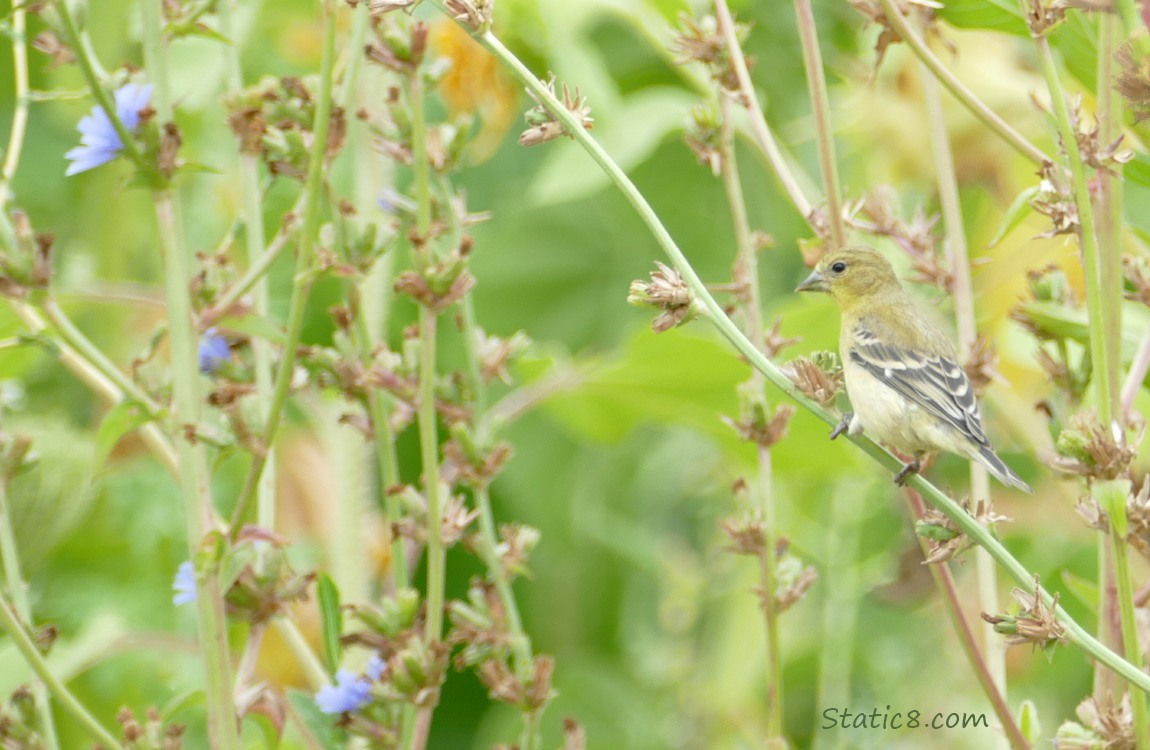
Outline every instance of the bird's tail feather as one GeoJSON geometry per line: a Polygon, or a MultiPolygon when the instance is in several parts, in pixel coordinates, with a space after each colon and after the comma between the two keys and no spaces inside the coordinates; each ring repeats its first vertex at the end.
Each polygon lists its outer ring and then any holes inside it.
{"type": "Polygon", "coordinates": [[[981,446],[978,451],[977,460],[989,470],[1002,484],[1015,487],[1029,493],[1033,490],[1007,466],[994,452],[990,446],[981,446]]]}

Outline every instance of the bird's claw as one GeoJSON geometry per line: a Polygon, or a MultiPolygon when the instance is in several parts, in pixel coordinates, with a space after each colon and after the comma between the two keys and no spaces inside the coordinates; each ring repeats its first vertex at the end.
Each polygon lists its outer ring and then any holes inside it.
{"type": "Polygon", "coordinates": [[[901,471],[894,477],[894,483],[901,487],[905,485],[910,475],[918,473],[920,468],[920,460],[917,456],[914,460],[905,464],[901,471]]]}
{"type": "Polygon", "coordinates": [[[829,439],[834,440],[841,435],[849,430],[851,422],[854,416],[853,412],[844,412],[840,422],[833,430],[830,434],[829,439]]]}

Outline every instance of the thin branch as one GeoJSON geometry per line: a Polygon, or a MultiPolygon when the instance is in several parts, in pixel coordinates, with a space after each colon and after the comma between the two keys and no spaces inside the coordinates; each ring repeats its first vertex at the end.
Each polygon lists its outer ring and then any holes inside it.
{"type": "Polygon", "coordinates": [[[879,0],[892,27],[909,46],[922,63],[929,69],[943,86],[978,119],[997,134],[1017,151],[1036,164],[1040,165],[1051,158],[1031,143],[975,95],[937,58],[898,8],[895,0],[879,0]]]}

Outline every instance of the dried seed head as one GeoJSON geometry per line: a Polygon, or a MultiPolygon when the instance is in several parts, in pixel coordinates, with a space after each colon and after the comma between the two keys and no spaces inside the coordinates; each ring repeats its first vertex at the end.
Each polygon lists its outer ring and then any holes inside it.
{"type": "Polygon", "coordinates": [[[1115,55],[1119,70],[1115,85],[1118,92],[1126,101],[1135,115],[1136,122],[1140,122],[1150,117],[1150,56],[1138,51],[1129,42],[1121,45],[1115,55]]]}
{"type": "Polygon", "coordinates": [[[1068,426],[1058,435],[1055,447],[1059,455],[1051,463],[1052,467],[1069,474],[1074,474],[1094,479],[1113,479],[1125,474],[1136,453],[1134,448],[1126,444],[1124,434],[1117,435],[1100,422],[1093,410],[1078,412],[1070,418],[1068,426]]]}
{"type": "Polygon", "coordinates": [[[1025,20],[1032,36],[1037,38],[1044,36],[1065,20],[1066,11],[1070,6],[1069,0],[1027,0],[1024,4],[1025,20]]]}
{"type": "Polygon", "coordinates": [[[688,322],[693,316],[693,308],[691,294],[686,283],[677,271],[656,260],[658,270],[651,272],[649,282],[638,280],[631,283],[627,300],[631,305],[656,307],[663,311],[651,324],[655,333],[660,333],[688,322]]]}
{"type": "Polygon", "coordinates": [[[1077,233],[1079,226],[1079,220],[1077,206],[1070,188],[1060,170],[1051,161],[1044,161],[1038,173],[1040,180],[1038,191],[1030,201],[1031,207],[1038,212],[1049,217],[1052,224],[1052,228],[1038,237],[1050,238],[1062,234],[1077,233]]]}
{"type": "Polygon", "coordinates": [[[1076,713],[1082,723],[1091,729],[1102,741],[1101,747],[1116,749],[1128,749],[1136,747],[1133,720],[1133,713],[1128,694],[1124,694],[1118,704],[1111,703],[1101,709],[1093,698],[1086,699],[1076,708],[1076,713]]]}
{"type": "Polygon", "coordinates": [[[1017,614],[993,616],[982,612],[982,618],[993,626],[997,632],[1007,635],[1007,643],[1011,645],[1031,643],[1046,650],[1060,643],[1066,643],[1065,627],[1057,620],[1055,613],[1058,597],[1056,593],[1050,606],[1041,599],[1041,591],[1036,578],[1034,594],[1015,588],[1011,594],[1021,608],[1017,614]]]}
{"type": "MultiPolygon", "coordinates": [[[[934,508],[928,508],[921,519],[916,522],[916,533],[925,540],[927,551],[923,564],[933,564],[947,561],[974,544],[955,522],[934,508]]],[[[965,497],[960,506],[981,525],[986,526],[1013,520],[993,512],[989,503],[980,502],[973,510],[970,505],[970,497],[965,497]]]]}
{"type": "Polygon", "coordinates": [[[753,516],[747,516],[742,518],[729,518],[720,522],[721,529],[727,534],[732,542],[724,549],[737,555],[760,556],[766,551],[766,538],[765,529],[761,519],[753,516]]]}
{"type": "Polygon", "coordinates": [[[483,33],[490,28],[493,16],[495,0],[447,0],[444,7],[452,17],[470,28],[477,33],[483,33]]]}
{"type": "Polygon", "coordinates": [[[802,337],[786,337],[781,334],[782,318],[777,318],[774,323],[770,331],[763,333],[763,344],[762,348],[764,353],[767,358],[772,359],[776,357],[783,349],[797,343],[801,342],[802,337]]]}
{"type": "Polygon", "coordinates": [[[836,355],[829,352],[821,352],[813,355],[816,359],[801,357],[791,360],[781,368],[784,374],[793,382],[802,393],[825,406],[833,402],[842,383],[843,375],[841,366],[836,355]],[[822,366],[815,361],[821,359],[822,366]]]}
{"type": "Polygon", "coordinates": [[[970,352],[964,365],[964,369],[976,394],[981,396],[990,383],[1002,379],[1000,373],[996,370],[997,354],[994,344],[984,335],[980,335],[971,346],[970,352]]]}
{"type": "Polygon", "coordinates": [[[1150,262],[1146,258],[1129,255],[1125,255],[1122,260],[1124,276],[1127,282],[1132,287],[1132,291],[1127,291],[1125,297],[1129,299],[1138,301],[1145,305],[1150,307],[1150,262]]]}
{"type": "MultiPolygon", "coordinates": [[[[525,118],[530,127],[521,134],[518,142],[524,146],[534,146],[553,140],[562,135],[573,137],[537,95],[528,89],[529,96],[536,101],[536,106],[526,113],[525,118]]],[[[585,98],[576,87],[573,94],[564,83],[560,102],[563,107],[576,117],[583,129],[588,130],[593,128],[594,120],[591,116],[591,109],[585,98]]],[[[552,73],[546,85],[549,92],[557,98],[555,87],[555,77],[552,73]]]]}
{"type": "MultiPolygon", "coordinates": [[[[877,25],[882,28],[875,44],[876,59],[874,69],[876,74],[890,45],[903,40],[890,22],[881,4],[876,0],[849,0],[851,5],[866,19],[868,25],[877,25]]],[[[902,15],[906,16],[917,10],[915,14],[923,19],[926,35],[932,38],[942,40],[934,14],[934,10],[944,7],[941,3],[930,0],[896,0],[898,9],[902,15]]],[[[947,47],[953,49],[953,44],[943,40],[947,47]]]]}
{"type": "Polygon", "coordinates": [[[713,175],[720,176],[722,167],[722,159],[720,143],[720,128],[718,108],[712,102],[704,102],[693,107],[691,111],[691,120],[684,134],[684,139],[688,147],[695,155],[699,163],[709,168],[713,175]]]}

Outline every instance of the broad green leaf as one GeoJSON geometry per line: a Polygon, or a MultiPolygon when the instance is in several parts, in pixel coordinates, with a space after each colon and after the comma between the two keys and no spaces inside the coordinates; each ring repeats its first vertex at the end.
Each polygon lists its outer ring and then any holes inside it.
{"type": "Polygon", "coordinates": [[[101,422],[97,432],[95,442],[96,450],[94,466],[98,468],[104,464],[114,448],[125,435],[147,423],[150,419],[143,409],[136,402],[124,401],[111,408],[101,422]]]}
{"type": "Polygon", "coordinates": [[[1142,186],[1150,187],[1150,155],[1143,153],[1137,153],[1134,159],[1123,166],[1123,176],[1127,181],[1135,183],[1142,186]]]}
{"type": "Polygon", "coordinates": [[[993,248],[1011,231],[1017,227],[1030,212],[1030,201],[1038,192],[1038,186],[1030,186],[1019,193],[1005,213],[1001,224],[994,238],[987,244],[987,248],[993,248]]]}
{"type": "Polygon", "coordinates": [[[1057,50],[1066,69],[1080,84],[1090,91],[1095,91],[1097,86],[1097,36],[1094,26],[1084,13],[1072,12],[1067,15],[1067,20],[1050,34],[1051,46],[1057,50]]]}
{"type": "Polygon", "coordinates": [[[317,594],[322,628],[323,654],[330,673],[334,674],[341,661],[341,649],[340,638],[342,631],[342,613],[340,607],[340,599],[338,589],[330,576],[325,573],[319,576],[317,583],[317,594]]]}
{"type": "Polygon", "coordinates": [[[546,408],[570,426],[600,441],[613,442],[621,440],[635,427],[644,422],[687,425],[716,436],[733,436],[733,431],[721,422],[719,414],[734,415],[736,409],[735,386],[749,377],[751,371],[728,348],[717,342],[677,331],[656,335],[645,329],[632,338],[623,357],[590,370],[578,387],[550,398],[546,408]]]}
{"type": "MultiPolygon", "coordinates": [[[[1089,330],[1087,312],[1081,308],[1069,308],[1057,303],[1049,302],[1030,301],[1021,303],[1019,307],[1038,328],[1042,333],[1057,338],[1066,338],[1085,345],[1089,343],[1089,330]]],[[[1134,305],[1127,305],[1123,308],[1122,353],[1124,363],[1131,361],[1150,322],[1145,309],[1134,305]]]]}
{"type": "Polygon", "coordinates": [[[287,692],[289,704],[289,710],[302,726],[300,728],[310,734],[312,740],[325,750],[343,750],[347,733],[335,726],[335,718],[321,712],[315,702],[312,694],[290,688],[287,692]]]}
{"type": "Polygon", "coordinates": [[[1096,583],[1072,573],[1064,569],[1061,574],[1063,582],[1070,593],[1093,612],[1097,612],[1099,604],[1099,595],[1096,583]]]}
{"type": "Polygon", "coordinates": [[[952,25],[960,28],[985,29],[1000,31],[1020,36],[1029,35],[1019,4],[1010,0],[948,0],[936,12],[938,16],[952,25]]]}

